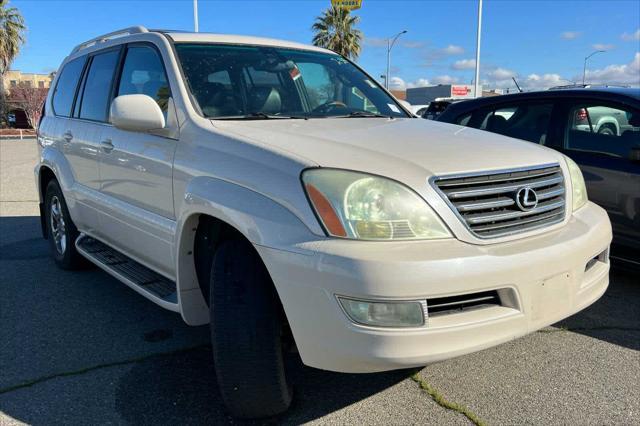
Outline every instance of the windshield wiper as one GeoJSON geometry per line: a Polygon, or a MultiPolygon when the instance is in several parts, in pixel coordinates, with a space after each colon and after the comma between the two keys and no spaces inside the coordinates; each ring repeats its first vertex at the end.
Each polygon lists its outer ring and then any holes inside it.
{"type": "Polygon", "coordinates": [[[394,117],[387,115],[380,114],[366,111],[353,111],[346,115],[342,115],[331,117],[332,118],[382,118],[393,119],[394,117]]]}
{"type": "Polygon", "coordinates": [[[218,120],[257,120],[280,119],[308,119],[308,117],[300,116],[293,116],[273,114],[269,114],[262,112],[252,112],[247,114],[243,115],[232,116],[210,117],[211,119],[218,120]]]}

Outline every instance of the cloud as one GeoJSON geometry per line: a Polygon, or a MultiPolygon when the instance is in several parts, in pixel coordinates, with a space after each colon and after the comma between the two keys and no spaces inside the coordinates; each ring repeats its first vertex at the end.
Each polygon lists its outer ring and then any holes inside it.
{"type": "Polygon", "coordinates": [[[605,68],[593,70],[587,70],[586,75],[586,81],[590,83],[611,84],[627,84],[636,86],[640,86],[640,52],[636,52],[635,56],[630,63],[619,65],[614,64],[606,66],[605,68]]]}
{"type": "MultiPolygon", "coordinates": [[[[387,47],[387,38],[371,37],[365,37],[364,44],[371,47],[387,47]]],[[[420,41],[416,41],[399,39],[395,44],[410,49],[417,49],[425,47],[425,43],[420,41]]]]}
{"type": "Polygon", "coordinates": [[[405,90],[407,86],[406,83],[402,78],[398,77],[392,77],[390,81],[389,88],[392,90],[405,90]]]}
{"type": "Polygon", "coordinates": [[[437,76],[432,79],[433,83],[436,84],[450,84],[457,83],[459,79],[457,78],[459,77],[454,77],[447,75],[440,75],[442,76],[437,76]]]}
{"type": "Polygon", "coordinates": [[[597,43],[592,45],[593,49],[598,50],[606,51],[611,50],[616,46],[612,44],[597,43]]]}
{"type": "Polygon", "coordinates": [[[395,90],[404,90],[408,88],[422,87],[431,85],[430,81],[425,78],[420,78],[412,82],[405,82],[402,78],[398,77],[392,77],[390,81],[390,89],[395,90]]]}
{"type": "Polygon", "coordinates": [[[436,62],[438,62],[450,56],[455,56],[464,54],[465,51],[463,47],[455,45],[449,45],[443,48],[427,48],[423,49],[423,53],[424,61],[421,66],[430,67],[436,62]]]}
{"type": "Polygon", "coordinates": [[[401,46],[411,49],[417,49],[425,47],[425,43],[420,41],[419,41],[404,40],[400,42],[401,46]]]}
{"type": "Polygon", "coordinates": [[[476,60],[474,59],[463,59],[455,62],[451,65],[451,68],[455,70],[463,70],[474,69],[476,65],[476,60]]]}
{"type": "Polygon", "coordinates": [[[548,73],[543,75],[533,74],[528,75],[524,81],[519,83],[524,90],[538,90],[547,89],[551,87],[569,84],[572,84],[565,79],[564,79],[558,74],[552,73],[548,73]]]}
{"type": "Polygon", "coordinates": [[[500,80],[511,79],[511,78],[516,76],[517,74],[516,72],[505,68],[498,67],[488,73],[489,77],[490,77],[496,80],[500,80]]]}
{"type": "Polygon", "coordinates": [[[407,84],[407,88],[423,87],[432,85],[432,84],[428,79],[424,78],[419,78],[419,79],[413,82],[407,84]]]}
{"type": "Polygon", "coordinates": [[[635,32],[630,34],[625,32],[621,35],[621,39],[625,41],[640,41],[640,29],[639,29],[635,32]]]}
{"type": "MultiPolygon", "coordinates": [[[[551,87],[569,84],[582,81],[582,74],[576,75],[570,78],[564,77],[556,73],[532,73],[525,76],[520,76],[513,71],[503,68],[495,68],[494,70],[484,73],[485,78],[481,81],[485,88],[511,89],[515,89],[515,85],[510,77],[515,77],[519,84],[523,90],[543,90],[551,87]]],[[[586,75],[586,82],[596,84],[611,84],[640,86],[640,52],[637,52],[629,63],[620,65],[616,64],[609,65],[601,69],[587,70],[586,75]]]]}
{"type": "Polygon", "coordinates": [[[463,54],[466,51],[461,46],[453,45],[448,45],[448,46],[440,50],[444,55],[446,55],[450,56],[463,54]]]}
{"type": "Polygon", "coordinates": [[[562,32],[560,35],[561,38],[567,40],[572,40],[576,39],[581,36],[582,33],[577,31],[564,31],[566,32],[562,32]]]}

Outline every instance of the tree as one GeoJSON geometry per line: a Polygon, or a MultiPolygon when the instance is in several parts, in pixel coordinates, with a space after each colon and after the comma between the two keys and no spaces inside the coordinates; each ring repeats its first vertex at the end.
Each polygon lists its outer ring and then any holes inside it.
{"type": "Polygon", "coordinates": [[[361,50],[362,32],[355,28],[360,18],[350,14],[349,10],[339,7],[331,7],[323,12],[321,16],[317,17],[312,29],[315,33],[312,41],[315,46],[326,48],[351,59],[357,59],[361,50]]]}
{"type": "Polygon", "coordinates": [[[25,113],[29,125],[36,130],[41,116],[42,107],[46,99],[47,95],[48,89],[44,88],[34,87],[26,82],[20,82],[17,86],[12,88],[10,92],[9,102],[16,108],[22,109],[25,113]]]}
{"type": "Polygon", "coordinates": [[[20,48],[24,43],[24,32],[26,28],[24,24],[24,19],[17,9],[13,7],[9,7],[9,0],[0,0],[0,122],[5,120],[7,106],[5,100],[4,75],[19,52],[20,48]]]}

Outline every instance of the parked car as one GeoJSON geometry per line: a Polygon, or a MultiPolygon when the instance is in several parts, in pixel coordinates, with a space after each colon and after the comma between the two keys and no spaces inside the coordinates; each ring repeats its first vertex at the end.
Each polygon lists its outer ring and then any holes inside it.
{"type": "Polygon", "coordinates": [[[296,349],[304,364],[325,370],[364,373],[419,366],[507,342],[571,315],[596,301],[608,287],[610,228],[605,211],[587,200],[581,173],[571,160],[556,151],[476,131],[460,132],[458,127],[414,118],[373,78],[347,59],[322,48],[262,38],[151,30],[136,26],[81,43],[64,61],[48,96],[38,136],[40,156],[35,171],[44,237],[49,239],[53,260],[64,269],[78,268],[86,258],[159,306],[179,313],[188,325],[210,324],[214,363],[221,396],[232,414],[239,417],[269,416],[285,411],[293,398],[284,355],[296,349]]]}
{"type": "Polygon", "coordinates": [[[429,105],[428,104],[426,105],[411,105],[411,112],[415,115],[421,117],[427,109],[429,105]]]}
{"type": "Polygon", "coordinates": [[[437,120],[444,122],[458,124],[485,130],[551,147],[572,158],[580,167],[584,175],[590,199],[606,209],[612,221],[614,238],[612,256],[631,266],[640,266],[640,89],[601,87],[597,88],[564,89],[515,94],[472,100],[449,107],[437,120]]]}
{"type": "Polygon", "coordinates": [[[449,100],[437,100],[430,102],[427,108],[421,111],[421,114],[416,114],[425,119],[434,120],[448,108],[455,101],[449,100]]]}

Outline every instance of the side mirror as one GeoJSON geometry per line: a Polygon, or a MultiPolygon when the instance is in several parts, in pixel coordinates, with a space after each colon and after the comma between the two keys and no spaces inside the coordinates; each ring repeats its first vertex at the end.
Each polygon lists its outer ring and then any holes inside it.
{"type": "Polygon", "coordinates": [[[629,159],[632,161],[636,162],[640,162],[640,146],[636,147],[632,147],[630,151],[629,159]]]}
{"type": "Polygon", "coordinates": [[[110,122],[117,128],[124,130],[139,132],[144,132],[161,129],[165,127],[165,118],[160,108],[154,99],[146,95],[139,94],[117,96],[112,102],[110,109],[110,122]]]}

